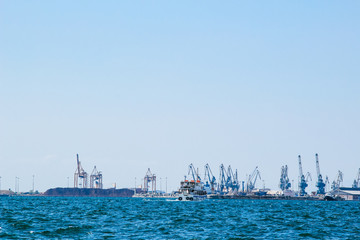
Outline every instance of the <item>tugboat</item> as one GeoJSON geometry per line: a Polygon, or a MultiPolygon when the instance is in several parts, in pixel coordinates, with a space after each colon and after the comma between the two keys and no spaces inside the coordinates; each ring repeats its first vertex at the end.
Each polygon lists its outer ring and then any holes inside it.
{"type": "Polygon", "coordinates": [[[205,199],[206,197],[207,192],[205,191],[203,183],[199,180],[193,181],[195,180],[183,180],[185,181],[181,181],[179,190],[178,201],[197,201],[205,199]]]}

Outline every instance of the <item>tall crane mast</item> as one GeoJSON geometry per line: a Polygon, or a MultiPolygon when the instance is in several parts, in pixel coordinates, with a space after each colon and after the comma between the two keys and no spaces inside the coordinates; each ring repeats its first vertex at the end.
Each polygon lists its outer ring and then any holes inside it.
{"type": "Polygon", "coordinates": [[[230,164],[228,167],[226,181],[226,185],[228,189],[232,189],[232,183],[233,181],[232,174],[233,176],[232,171],[230,164]]]}
{"type": "Polygon", "coordinates": [[[221,192],[223,192],[226,187],[227,178],[226,180],[226,178],[227,174],[225,168],[223,164],[221,164],[220,167],[219,184],[218,190],[221,192]]]}
{"type": "Polygon", "coordinates": [[[260,171],[258,170],[258,166],[256,166],[256,167],[252,174],[249,176],[247,184],[247,192],[251,192],[255,187],[256,181],[259,176],[260,181],[261,180],[260,171]]]}
{"type": "Polygon", "coordinates": [[[332,190],[336,190],[340,188],[341,184],[343,181],[343,173],[339,170],[338,169],[337,179],[332,182],[332,190]]]}
{"type": "Polygon", "coordinates": [[[230,165],[229,165],[227,173],[227,188],[232,190],[233,191],[237,191],[239,189],[239,185],[237,177],[237,171],[236,169],[236,174],[234,174],[230,165]]]}
{"type": "Polygon", "coordinates": [[[299,173],[300,177],[303,176],[303,172],[302,168],[301,157],[302,156],[298,155],[299,169],[299,173]]]}
{"type": "Polygon", "coordinates": [[[195,168],[192,163],[189,165],[188,174],[189,176],[191,172],[191,174],[193,179],[195,181],[201,180],[195,169],[195,168]]]}
{"type": "Polygon", "coordinates": [[[354,181],[352,187],[355,188],[359,188],[360,186],[360,168],[359,168],[356,179],[354,181]]]}
{"type": "Polygon", "coordinates": [[[236,190],[239,190],[240,188],[240,184],[238,178],[238,173],[236,168],[235,173],[233,176],[234,182],[235,187],[236,185],[236,190]]]}
{"type": "Polygon", "coordinates": [[[328,176],[326,176],[325,180],[325,184],[326,190],[330,190],[328,188],[330,185],[329,186],[330,182],[328,176]]]}
{"type": "Polygon", "coordinates": [[[78,188],[80,186],[84,188],[87,188],[88,186],[88,175],[82,167],[79,159],[79,155],[77,153],[77,166],[76,170],[74,174],[74,188],[78,188]],[[80,179],[80,183],[79,181],[80,179]]]}
{"type": "Polygon", "coordinates": [[[338,174],[337,183],[338,189],[340,187],[342,182],[343,182],[343,174],[339,169],[338,174]]]}
{"type": "Polygon", "coordinates": [[[320,172],[319,161],[317,152],[315,155],[316,161],[316,167],[318,180],[317,181],[316,187],[318,188],[317,193],[318,194],[325,194],[325,188],[326,184],[324,183],[323,178],[320,172]]]}
{"type": "MultiPolygon", "coordinates": [[[[307,177],[306,179],[303,173],[301,160],[301,156],[299,154],[298,158],[299,164],[299,194],[300,196],[304,196],[308,194],[306,192],[305,190],[308,185],[307,182],[307,177]]],[[[309,176],[309,173],[306,175],[309,176]]],[[[310,177],[311,179],[311,176],[310,177]]]]}
{"type": "Polygon", "coordinates": [[[77,153],[77,172],[80,174],[82,170],[83,170],[79,160],[79,156],[77,153]]]}
{"type": "Polygon", "coordinates": [[[204,176],[206,183],[205,181],[205,186],[208,187],[210,187],[212,193],[215,192],[216,183],[216,179],[214,175],[213,175],[211,170],[209,164],[206,164],[205,167],[205,178],[204,176]]]}
{"type": "Polygon", "coordinates": [[[288,175],[288,169],[287,165],[283,166],[282,166],[281,170],[281,174],[279,186],[282,191],[287,190],[291,187],[291,185],[288,175]]]}

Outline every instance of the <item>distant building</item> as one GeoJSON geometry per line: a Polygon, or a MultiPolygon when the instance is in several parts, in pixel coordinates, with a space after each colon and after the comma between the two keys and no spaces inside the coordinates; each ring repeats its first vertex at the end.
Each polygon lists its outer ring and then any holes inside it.
{"type": "Polygon", "coordinates": [[[14,195],[15,193],[9,189],[10,190],[0,190],[0,195],[5,195],[3,196],[8,195],[14,195]]]}
{"type": "Polygon", "coordinates": [[[355,201],[360,201],[360,188],[355,188],[341,187],[337,189],[332,191],[331,192],[332,195],[338,196],[346,200],[355,201]]]}

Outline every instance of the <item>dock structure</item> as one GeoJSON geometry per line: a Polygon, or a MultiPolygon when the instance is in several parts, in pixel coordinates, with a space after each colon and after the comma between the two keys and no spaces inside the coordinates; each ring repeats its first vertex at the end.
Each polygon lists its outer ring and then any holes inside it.
{"type": "MultiPolygon", "coordinates": [[[[305,191],[308,186],[309,180],[312,181],[310,173],[304,174],[302,166],[301,156],[298,154],[299,179],[297,191],[293,190],[294,180],[291,185],[288,173],[288,165],[282,166],[279,187],[281,191],[265,188],[265,182],[263,188],[255,188],[257,178],[261,180],[260,172],[257,166],[251,175],[246,175],[245,181],[239,181],[237,169],[234,172],[231,167],[225,168],[224,164],[220,164],[220,172],[219,179],[216,179],[210,168],[209,164],[205,164],[205,170],[204,175],[199,175],[199,169],[190,164],[184,182],[195,182],[202,186],[208,198],[233,199],[264,199],[319,200],[355,200],[360,201],[360,168],[355,179],[352,188],[342,188],[343,177],[343,173],[338,171],[337,177],[332,184],[332,191],[327,191],[326,187],[329,187],[330,182],[328,177],[324,178],[320,171],[320,167],[318,154],[315,154],[317,179],[316,185],[317,191],[309,194],[305,191]],[[242,182],[242,191],[240,188],[242,182]]],[[[79,154],[77,154],[77,167],[74,176],[74,187],[80,191],[84,191],[87,189],[91,191],[103,190],[103,176],[95,165],[90,175],[84,170],[79,159],[79,154]]],[[[133,192],[134,197],[171,197],[179,193],[179,191],[174,191],[170,194],[161,192],[161,180],[160,183],[160,192],[157,188],[157,176],[151,172],[149,167],[143,179],[144,185],[136,189],[136,183],[133,192]]],[[[101,195],[100,192],[94,192],[94,195],[101,195]]]]}

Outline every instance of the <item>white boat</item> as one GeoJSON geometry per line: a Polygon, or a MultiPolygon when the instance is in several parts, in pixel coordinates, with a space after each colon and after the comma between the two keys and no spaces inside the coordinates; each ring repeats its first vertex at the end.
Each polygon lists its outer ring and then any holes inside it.
{"type": "Polygon", "coordinates": [[[207,192],[205,191],[203,183],[199,180],[196,181],[192,180],[188,181],[189,180],[183,180],[185,181],[181,181],[177,200],[180,201],[196,201],[205,199],[206,197],[207,192]]]}

